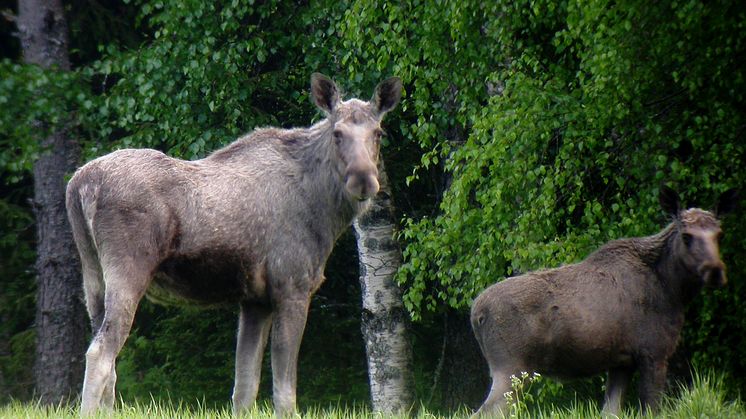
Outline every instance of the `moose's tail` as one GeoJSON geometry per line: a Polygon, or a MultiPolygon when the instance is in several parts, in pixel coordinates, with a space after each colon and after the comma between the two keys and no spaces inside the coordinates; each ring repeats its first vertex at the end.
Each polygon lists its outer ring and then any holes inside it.
{"type": "Polygon", "coordinates": [[[66,191],[66,206],[68,218],[80,258],[87,309],[92,322],[93,332],[95,334],[103,319],[104,307],[104,283],[95,234],[95,223],[98,199],[100,188],[100,177],[89,167],[85,166],[78,170],[69,182],[66,191]]]}
{"type": "Polygon", "coordinates": [[[487,356],[483,334],[484,332],[484,326],[489,314],[489,312],[478,296],[474,301],[472,305],[470,317],[472,329],[483,356],[487,356]]]}

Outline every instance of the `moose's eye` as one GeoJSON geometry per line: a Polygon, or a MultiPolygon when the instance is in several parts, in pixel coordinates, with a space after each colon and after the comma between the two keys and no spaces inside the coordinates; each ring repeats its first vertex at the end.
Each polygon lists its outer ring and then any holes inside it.
{"type": "Polygon", "coordinates": [[[381,139],[383,135],[383,131],[379,129],[376,129],[373,134],[373,138],[375,142],[380,142],[381,139]]]}
{"type": "Polygon", "coordinates": [[[343,136],[341,131],[339,130],[334,130],[333,133],[334,140],[336,145],[340,145],[343,136]]]}
{"type": "Polygon", "coordinates": [[[681,235],[683,243],[688,247],[691,245],[693,238],[691,234],[687,233],[682,233],[682,235],[681,235]]]}

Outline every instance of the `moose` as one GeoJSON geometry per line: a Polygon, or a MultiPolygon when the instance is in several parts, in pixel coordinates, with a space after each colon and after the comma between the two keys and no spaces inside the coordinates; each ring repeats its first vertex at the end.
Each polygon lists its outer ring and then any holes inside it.
{"type": "Polygon", "coordinates": [[[311,76],[311,99],[326,117],[310,127],[289,129],[259,128],[200,160],[184,161],[151,149],[122,149],[90,161],[75,172],[66,189],[66,206],[82,266],[85,299],[94,337],[87,351],[81,413],[87,416],[101,407],[112,408],[115,400],[115,361],[131,329],[137,306],[144,296],[161,303],[209,306],[236,304],[240,307],[232,409],[236,415],[253,405],[257,395],[264,349],[270,336],[274,407],[279,417],[295,412],[298,352],[312,296],[324,280],[324,267],[336,240],[357,215],[366,210],[379,189],[378,166],[383,117],[399,103],[403,83],[395,76],[380,82],[369,102],[356,99],[343,100],[336,84],[326,76],[316,73],[311,76]]]}
{"type": "Polygon", "coordinates": [[[536,372],[559,378],[577,378],[608,372],[603,409],[604,413],[617,415],[622,407],[623,396],[635,370],[639,371],[639,396],[643,410],[655,410],[665,383],[668,360],[676,348],[684,320],[685,305],[695,297],[702,287],[723,287],[726,283],[726,268],[719,254],[719,241],[722,235],[718,217],[735,209],[737,192],[731,189],[720,196],[714,213],[697,208],[681,209],[677,192],[663,186],[659,195],[661,206],[674,220],[663,230],[652,236],[614,240],[605,244],[579,263],[513,277],[490,286],[474,300],[471,311],[471,324],[481,350],[488,363],[492,384],[487,398],[475,415],[488,415],[503,411],[507,404],[505,395],[511,388],[511,376],[526,372],[536,372]]]}

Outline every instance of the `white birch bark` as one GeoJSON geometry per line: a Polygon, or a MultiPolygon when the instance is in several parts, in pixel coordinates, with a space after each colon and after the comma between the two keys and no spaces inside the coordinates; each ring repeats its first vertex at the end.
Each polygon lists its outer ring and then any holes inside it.
{"type": "Polygon", "coordinates": [[[362,312],[362,333],[365,340],[372,405],[374,411],[389,414],[402,413],[410,410],[414,402],[414,387],[411,346],[408,336],[408,316],[403,305],[401,290],[395,282],[394,277],[401,263],[401,250],[394,237],[395,229],[391,191],[382,161],[379,166],[380,190],[368,212],[357,219],[353,223],[357,241],[360,264],[363,311],[362,312]]]}

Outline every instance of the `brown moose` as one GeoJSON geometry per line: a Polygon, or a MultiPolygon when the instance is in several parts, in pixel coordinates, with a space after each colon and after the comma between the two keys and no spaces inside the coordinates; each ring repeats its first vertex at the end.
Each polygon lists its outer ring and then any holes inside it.
{"type": "Polygon", "coordinates": [[[366,209],[379,188],[377,166],[383,116],[400,102],[401,79],[391,77],[378,85],[370,103],[356,99],[342,101],[336,84],[324,75],[314,74],[311,79],[311,98],[327,117],[309,128],[285,129],[268,128],[257,130],[200,160],[186,162],[149,149],[123,149],[93,160],[79,169],[68,183],[66,206],[83,267],[83,284],[94,337],[87,353],[81,412],[88,415],[101,407],[112,408],[115,398],[115,360],[129,333],[138,303],[145,294],[161,302],[207,305],[237,303],[240,307],[233,404],[236,415],[254,403],[257,394],[263,351],[270,334],[274,406],[279,417],[295,411],[297,358],[311,297],[322,283],[325,263],[338,236],[349,226],[354,217],[366,209]]]}
{"type": "Polygon", "coordinates": [[[668,360],[675,350],[683,323],[685,306],[703,286],[720,287],[726,285],[726,268],[719,255],[720,223],[717,218],[735,208],[736,194],[733,189],[721,195],[714,213],[695,208],[680,210],[678,194],[665,186],[660,193],[661,206],[675,219],[666,228],[653,236],[615,240],[606,244],[579,263],[509,278],[486,289],[474,301],[471,312],[471,323],[482,352],[488,363],[492,380],[490,392],[477,414],[494,414],[506,407],[505,393],[511,390],[510,376],[526,372],[536,372],[560,378],[584,377],[608,371],[603,411],[612,414],[620,413],[624,393],[635,370],[640,371],[639,394],[643,409],[654,409],[664,388],[668,360]]]}

